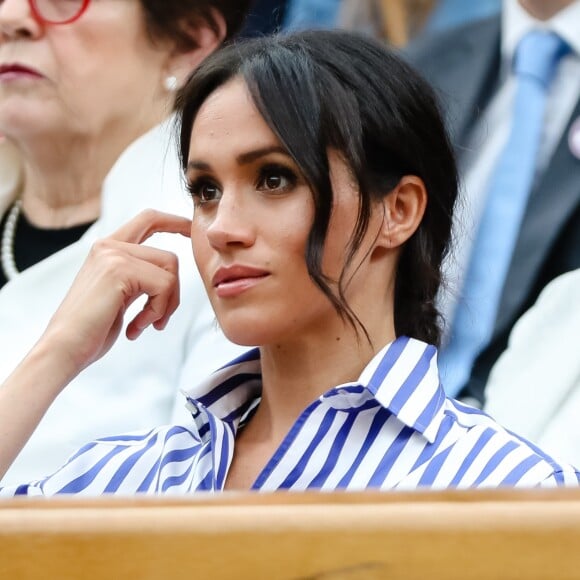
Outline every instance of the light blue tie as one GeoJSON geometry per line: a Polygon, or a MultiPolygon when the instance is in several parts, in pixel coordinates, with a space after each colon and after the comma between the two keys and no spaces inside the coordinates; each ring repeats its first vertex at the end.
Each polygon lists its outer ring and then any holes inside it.
{"type": "Polygon", "coordinates": [[[518,80],[510,134],[505,147],[499,157],[488,187],[485,207],[473,246],[462,293],[455,312],[449,344],[443,349],[440,359],[443,381],[447,395],[455,396],[468,381],[475,358],[490,341],[504,284],[534,178],[537,153],[540,143],[547,92],[561,56],[569,50],[568,45],[558,36],[550,32],[532,31],[522,38],[517,48],[514,60],[514,72],[518,80]]]}

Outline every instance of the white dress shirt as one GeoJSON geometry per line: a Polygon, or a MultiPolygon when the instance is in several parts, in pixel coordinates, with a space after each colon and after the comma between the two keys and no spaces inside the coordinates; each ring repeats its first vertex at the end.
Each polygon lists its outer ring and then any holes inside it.
{"type": "MultiPolygon", "coordinates": [[[[372,358],[356,382],[337,385],[316,398],[302,412],[270,459],[265,464],[252,486],[254,491],[303,490],[313,489],[358,491],[366,489],[407,490],[425,487],[436,489],[453,488],[539,487],[578,486],[580,473],[569,465],[559,463],[526,441],[504,429],[484,413],[447,398],[439,382],[436,347],[403,335],[386,346],[372,358]]],[[[113,436],[90,443],[81,449],[57,472],[42,480],[0,490],[0,496],[74,494],[88,496],[107,494],[165,494],[176,495],[223,490],[234,453],[237,432],[260,403],[262,382],[259,350],[255,348],[212,375],[198,390],[197,398],[188,395],[192,415],[186,423],[161,427],[145,432],[113,436]]]]}

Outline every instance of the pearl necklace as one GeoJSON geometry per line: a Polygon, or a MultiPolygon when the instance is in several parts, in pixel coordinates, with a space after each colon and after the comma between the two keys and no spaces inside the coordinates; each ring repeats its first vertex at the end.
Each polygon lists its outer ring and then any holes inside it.
{"type": "Polygon", "coordinates": [[[21,200],[16,200],[13,204],[5,223],[0,246],[0,258],[3,270],[7,280],[11,280],[17,276],[19,272],[16,266],[14,254],[14,244],[16,227],[21,210],[21,200]]]}

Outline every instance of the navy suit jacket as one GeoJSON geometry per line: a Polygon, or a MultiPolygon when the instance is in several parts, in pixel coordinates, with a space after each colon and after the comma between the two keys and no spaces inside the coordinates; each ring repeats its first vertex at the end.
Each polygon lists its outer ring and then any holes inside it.
{"type": "MultiPolygon", "coordinates": [[[[580,267],[580,160],[573,156],[568,145],[568,133],[571,124],[580,117],[580,99],[576,105],[549,164],[531,193],[502,294],[491,342],[476,360],[470,380],[461,392],[461,396],[472,396],[483,402],[485,385],[492,366],[506,346],[510,330],[521,314],[534,303],[542,288],[556,276],[580,267]]],[[[500,17],[474,22],[446,33],[422,38],[407,48],[406,57],[437,89],[446,112],[449,129],[459,158],[473,126],[487,105],[497,86],[500,64],[500,17]]]]}

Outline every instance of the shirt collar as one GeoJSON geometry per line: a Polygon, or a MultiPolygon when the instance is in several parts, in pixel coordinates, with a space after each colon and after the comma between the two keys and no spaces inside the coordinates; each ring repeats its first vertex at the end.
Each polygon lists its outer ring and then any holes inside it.
{"type": "Polygon", "coordinates": [[[511,62],[519,41],[529,32],[534,29],[543,29],[555,32],[569,44],[574,54],[573,58],[580,58],[580,35],[578,31],[580,27],[580,0],[576,1],[557,13],[550,19],[545,21],[537,20],[523,8],[517,0],[505,0],[503,4],[502,21],[502,56],[505,62],[511,62]]]}
{"type": "MultiPolygon", "coordinates": [[[[356,382],[337,386],[321,397],[339,408],[351,408],[358,405],[345,404],[347,399],[357,399],[360,404],[372,399],[395,415],[402,423],[420,433],[430,441],[434,441],[440,422],[445,395],[440,384],[437,365],[437,352],[435,347],[418,340],[406,337],[399,337],[376,354],[365,368],[356,382]]],[[[206,410],[221,420],[237,422],[254,406],[261,393],[261,374],[259,349],[253,349],[232,361],[214,373],[195,390],[197,398],[185,390],[187,405],[196,421],[200,418],[200,410],[206,410]]]]}

